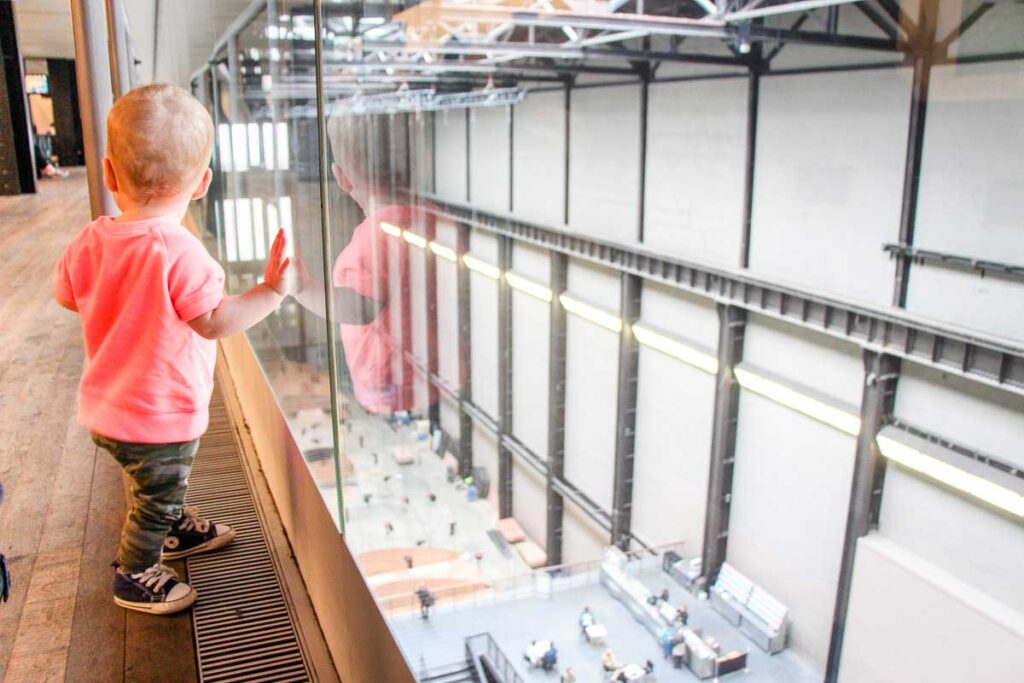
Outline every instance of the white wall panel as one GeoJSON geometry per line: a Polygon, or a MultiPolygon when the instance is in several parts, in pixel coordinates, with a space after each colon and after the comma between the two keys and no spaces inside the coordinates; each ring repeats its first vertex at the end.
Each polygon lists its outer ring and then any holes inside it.
{"type": "Polygon", "coordinates": [[[498,367],[497,328],[498,321],[497,308],[497,283],[480,274],[471,272],[470,277],[471,307],[471,359],[472,401],[491,416],[497,419],[498,411],[498,391],[497,387],[498,367]]]}
{"type": "Polygon", "coordinates": [[[756,369],[761,369],[835,399],[854,412],[860,404],[864,377],[863,363],[857,347],[849,343],[762,316],[752,315],[746,328],[744,346],[744,361],[756,369]]]}
{"type": "Polygon", "coordinates": [[[545,249],[524,243],[513,243],[512,258],[513,269],[516,273],[541,284],[548,285],[550,281],[550,252],[545,249]]]}
{"type": "Polygon", "coordinates": [[[635,243],[638,235],[639,166],[640,123],[639,85],[575,89],[572,94],[570,117],[569,223],[572,229],[585,234],[626,243],[635,243]]]}
{"type": "Polygon", "coordinates": [[[892,299],[893,265],[880,246],[898,239],[910,98],[911,72],[903,68],[762,78],[760,95],[750,267],[762,274],[862,300],[886,304],[892,299]]]}
{"type": "Polygon", "coordinates": [[[435,112],[436,156],[436,192],[440,197],[456,202],[467,202],[467,190],[466,110],[453,109],[435,112]]]}
{"type": "Polygon", "coordinates": [[[996,603],[974,589],[970,582],[954,579],[939,567],[920,559],[878,536],[870,536],[859,540],[839,678],[844,683],[904,683],[910,681],[926,681],[930,683],[961,683],[965,681],[1017,681],[1024,668],[1024,616],[996,603]]]}
{"type": "Polygon", "coordinates": [[[565,422],[565,478],[606,510],[611,510],[614,473],[615,422],[617,379],[618,335],[570,314],[567,321],[566,397],[565,422]]]}
{"type": "Polygon", "coordinates": [[[498,251],[497,240],[494,234],[478,230],[472,230],[470,238],[469,252],[474,256],[493,265],[497,265],[498,261],[498,251]]]}
{"type": "Polygon", "coordinates": [[[714,354],[717,347],[719,322],[715,306],[710,300],[659,284],[647,280],[643,285],[641,310],[642,321],[668,334],[674,335],[681,340],[693,343],[714,354]]]}
{"type": "Polygon", "coordinates": [[[541,547],[545,549],[546,537],[546,523],[547,513],[546,484],[542,477],[531,468],[516,462],[513,466],[513,491],[512,495],[513,513],[514,518],[518,521],[530,539],[541,547]]]}
{"type": "Polygon", "coordinates": [[[433,192],[433,150],[431,114],[423,112],[410,114],[410,125],[412,138],[411,157],[412,186],[421,192],[433,192]]]}
{"type": "Polygon", "coordinates": [[[470,108],[470,197],[473,206],[483,210],[503,214],[509,213],[510,171],[510,111],[508,107],[470,108]]]}
{"type": "Polygon", "coordinates": [[[718,262],[732,266],[740,265],[746,147],[747,78],[653,84],[649,88],[644,244],[651,249],[693,260],[718,262]]]}
{"type": "Polygon", "coordinates": [[[483,467],[488,471],[490,485],[487,499],[491,506],[497,509],[499,483],[498,448],[495,435],[486,429],[474,424],[472,437],[473,459],[473,467],[483,467]]]}
{"type": "Polygon", "coordinates": [[[756,394],[741,392],[727,555],[728,561],[788,607],[792,619],[791,646],[823,670],[828,648],[845,531],[853,465],[855,439],[756,394]]]}
{"type": "Polygon", "coordinates": [[[512,326],[512,407],[513,411],[512,430],[516,437],[542,458],[547,459],[549,399],[548,392],[550,309],[549,304],[513,289],[512,302],[513,321],[512,326]]]}
{"type": "Polygon", "coordinates": [[[457,271],[457,265],[442,258],[436,258],[437,288],[436,286],[437,313],[438,375],[453,387],[458,387],[460,379],[459,366],[459,336],[457,271]]]}
{"type": "Polygon", "coordinates": [[[974,587],[1024,614],[1024,594],[1020,586],[1024,564],[1024,526],[979,504],[976,500],[965,497],[890,463],[886,472],[879,532],[892,541],[939,566],[974,587]]]}
{"type": "Polygon", "coordinates": [[[909,363],[904,363],[896,397],[895,415],[910,424],[1020,467],[1024,469],[1024,452],[1021,447],[1024,442],[1024,398],[1007,392],[909,363]]]}
{"type": "Polygon", "coordinates": [[[560,91],[530,93],[522,103],[515,107],[513,118],[514,137],[513,146],[513,181],[512,185],[514,214],[524,220],[557,227],[564,223],[565,179],[564,175],[565,159],[565,93],[560,91]]]}
{"type": "Polygon", "coordinates": [[[703,543],[715,385],[715,377],[652,349],[641,346],[640,351],[633,489],[632,528],[646,542],[658,545],[684,541],[684,555],[700,555],[703,543]]]}
{"type": "MultiPolygon", "coordinates": [[[[934,67],[931,78],[914,243],[921,248],[1014,264],[1024,263],[1024,233],[1020,218],[1024,210],[1024,125],[1024,66],[1018,61],[934,67]]],[[[1014,338],[1024,338],[1024,286],[1019,282],[925,265],[913,265],[911,271],[907,308],[922,314],[1014,338]]]]}
{"type": "Polygon", "coordinates": [[[592,561],[601,559],[609,543],[609,534],[594,523],[572,503],[566,502],[564,507],[562,560],[564,564],[569,564],[592,561]]]}
{"type": "Polygon", "coordinates": [[[578,299],[612,313],[618,313],[620,305],[620,275],[614,271],[582,260],[570,259],[568,264],[567,283],[567,290],[569,294],[578,299]]]}
{"type": "MultiPolygon", "coordinates": [[[[442,395],[440,402],[440,422],[442,430],[451,438],[457,440],[460,434],[460,412],[458,404],[447,396],[442,395]]],[[[455,446],[453,445],[448,447],[454,451],[455,446]]]]}

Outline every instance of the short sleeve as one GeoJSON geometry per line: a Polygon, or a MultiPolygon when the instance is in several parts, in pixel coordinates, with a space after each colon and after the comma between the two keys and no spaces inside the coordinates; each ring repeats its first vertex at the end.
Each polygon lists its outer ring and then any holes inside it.
{"type": "Polygon", "coordinates": [[[182,249],[171,265],[168,281],[168,289],[172,303],[179,319],[186,322],[194,319],[217,308],[224,297],[224,283],[225,277],[223,269],[205,249],[198,239],[190,234],[182,238],[182,249]]]}
{"type": "Polygon", "coordinates": [[[372,222],[366,222],[357,227],[350,242],[339,255],[335,263],[333,271],[334,286],[350,289],[362,296],[380,300],[384,299],[387,288],[387,271],[385,255],[387,246],[380,237],[383,233],[372,222]]]}
{"type": "Polygon", "coordinates": [[[75,304],[76,302],[69,272],[68,265],[69,247],[55,266],[53,285],[55,298],[60,301],[75,304]]]}

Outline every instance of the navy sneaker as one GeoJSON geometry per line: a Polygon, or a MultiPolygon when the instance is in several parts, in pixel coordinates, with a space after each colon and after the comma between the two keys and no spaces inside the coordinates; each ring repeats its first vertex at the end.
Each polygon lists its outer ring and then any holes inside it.
{"type": "Polygon", "coordinates": [[[231,542],[236,536],[236,531],[226,524],[215,524],[199,516],[199,509],[194,506],[185,506],[182,510],[182,515],[172,526],[170,531],[164,541],[162,557],[166,560],[175,560],[195,554],[220,548],[231,542]]]}
{"type": "Polygon", "coordinates": [[[187,609],[195,602],[197,595],[193,588],[180,580],[177,574],[172,569],[161,564],[157,564],[141,572],[128,573],[119,567],[115,570],[113,584],[114,602],[124,608],[151,614],[168,615],[187,609]]]}

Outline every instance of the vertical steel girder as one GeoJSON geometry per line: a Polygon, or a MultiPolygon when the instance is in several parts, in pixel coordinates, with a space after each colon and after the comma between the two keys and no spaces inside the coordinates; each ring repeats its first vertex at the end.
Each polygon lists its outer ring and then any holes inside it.
{"type": "MultiPolygon", "coordinates": [[[[457,269],[457,294],[459,345],[458,354],[460,389],[460,396],[463,401],[472,403],[472,385],[471,362],[472,347],[471,324],[470,273],[468,268],[461,267],[457,269]]],[[[469,413],[460,409],[459,414],[460,420],[458,456],[460,477],[466,477],[471,475],[473,464],[472,446],[473,420],[469,413]]],[[[459,222],[458,227],[457,253],[460,264],[463,256],[469,251],[471,230],[468,225],[459,222]]]]}
{"type": "Polygon", "coordinates": [[[727,542],[740,391],[740,387],[734,375],[734,368],[742,359],[747,316],[745,310],[718,303],[719,328],[718,347],[718,368],[715,396],[703,554],[703,573],[706,586],[714,581],[725,558],[727,542]]]}
{"type": "Polygon", "coordinates": [[[611,542],[624,550],[629,549],[633,487],[639,355],[639,345],[632,331],[632,325],[640,318],[642,285],[642,279],[638,276],[624,273],[621,277],[621,315],[624,325],[620,334],[616,420],[616,431],[611,542]]]}
{"type": "MultiPolygon", "coordinates": [[[[924,138],[928,91],[932,66],[935,60],[935,42],[938,7],[938,0],[924,0],[921,5],[917,31],[912,37],[913,60],[913,77],[904,178],[899,237],[900,246],[912,246],[914,242],[918,196],[924,138]]],[[[895,282],[892,305],[905,308],[912,260],[908,255],[896,255],[895,282]]]]}
{"type": "Polygon", "coordinates": [[[752,68],[749,75],[748,86],[745,172],[744,182],[743,205],[743,222],[741,236],[741,243],[740,266],[744,268],[749,267],[754,187],[755,172],[757,127],[761,73],[760,68],[752,68]]]}
{"type": "Polygon", "coordinates": [[[552,251],[550,255],[550,286],[553,295],[550,308],[549,345],[549,384],[548,463],[546,487],[547,510],[546,523],[546,552],[549,565],[561,564],[564,514],[564,499],[555,486],[564,476],[565,439],[564,433],[565,422],[567,318],[565,309],[559,304],[559,296],[567,289],[568,257],[564,254],[552,251]]]}
{"type": "MultiPolygon", "coordinates": [[[[499,518],[506,518],[512,516],[512,478],[513,456],[505,444],[505,437],[512,435],[512,309],[511,288],[505,277],[498,280],[498,389],[499,435],[498,444],[499,466],[498,480],[499,486],[498,496],[499,518]]],[[[505,236],[498,236],[498,267],[503,274],[511,269],[512,249],[512,239],[505,236]]]]}
{"type": "MultiPolygon", "coordinates": [[[[427,387],[429,399],[428,417],[431,425],[431,431],[441,428],[440,411],[440,404],[441,398],[431,379],[438,376],[439,364],[437,299],[437,257],[431,249],[424,249],[426,301],[427,366],[428,376],[427,387]]],[[[425,228],[425,237],[432,242],[436,236],[436,229],[434,221],[427,221],[425,228]]]]}
{"type": "Polygon", "coordinates": [[[900,363],[895,357],[870,351],[864,351],[865,378],[860,409],[861,427],[857,440],[849,507],[825,678],[826,683],[833,683],[838,680],[839,668],[853,576],[857,541],[873,528],[877,527],[886,462],[880,455],[876,442],[878,432],[892,416],[900,363]]]}

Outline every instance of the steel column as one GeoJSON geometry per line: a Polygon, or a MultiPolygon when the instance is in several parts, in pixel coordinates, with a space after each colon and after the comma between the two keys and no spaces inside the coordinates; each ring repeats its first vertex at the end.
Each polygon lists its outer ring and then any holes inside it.
{"type": "Polygon", "coordinates": [[[717,304],[719,320],[718,355],[719,368],[717,373],[707,502],[703,554],[703,575],[707,586],[715,580],[726,555],[733,475],[740,386],[734,375],[734,367],[742,360],[745,328],[747,317],[745,310],[724,304],[717,304]]]}
{"type": "Polygon", "coordinates": [[[103,5],[85,0],[72,0],[71,4],[75,49],[76,76],[78,88],[91,212],[93,218],[103,215],[113,215],[118,212],[112,196],[103,185],[103,160],[106,149],[106,116],[113,102],[106,37],[106,22],[103,5]]]}
{"type": "Polygon", "coordinates": [[[624,324],[620,334],[616,420],[616,432],[611,542],[624,550],[628,550],[631,528],[631,512],[632,506],[639,357],[639,345],[632,331],[632,324],[639,319],[641,307],[642,279],[636,275],[622,274],[621,279],[621,291],[620,314],[624,324]]]}
{"type": "Polygon", "coordinates": [[[106,13],[110,77],[113,97],[115,101],[131,89],[131,79],[132,59],[128,45],[128,36],[126,22],[122,0],[106,0],[106,13]]]}
{"type": "Polygon", "coordinates": [[[866,350],[864,354],[865,375],[860,412],[861,426],[857,441],[849,508],[825,678],[826,683],[838,681],[839,669],[858,539],[877,526],[886,461],[880,455],[876,442],[876,434],[892,417],[896,386],[900,367],[899,358],[866,350]]]}
{"type": "Polygon", "coordinates": [[[750,69],[748,81],[745,173],[744,180],[743,209],[743,221],[741,235],[741,241],[740,266],[745,268],[749,267],[753,203],[756,160],[756,145],[759,104],[759,94],[761,78],[764,67],[761,55],[762,46],[759,44],[753,48],[755,55],[755,60],[750,69]]]}
{"type": "MultiPolygon", "coordinates": [[[[472,403],[472,385],[471,358],[472,354],[470,272],[465,266],[457,268],[457,302],[458,310],[459,350],[458,354],[460,389],[460,398],[462,403],[472,403]]],[[[458,453],[459,473],[461,477],[470,476],[473,468],[472,443],[474,425],[471,414],[460,409],[460,424],[458,453]]],[[[469,226],[459,222],[458,230],[457,254],[460,265],[464,255],[469,251],[471,230],[469,226]]]]}
{"type": "MultiPolygon", "coordinates": [[[[505,437],[512,435],[512,309],[511,288],[506,279],[502,276],[498,282],[498,405],[499,438],[498,453],[499,457],[498,494],[499,518],[506,518],[512,516],[512,455],[505,443],[505,437]]],[[[498,266],[502,274],[511,270],[512,240],[505,236],[498,236],[498,266]]]]}
{"type": "Polygon", "coordinates": [[[550,252],[550,286],[553,296],[550,306],[549,331],[549,401],[547,482],[546,552],[549,565],[561,565],[564,511],[564,499],[556,485],[564,478],[566,367],[567,335],[567,319],[566,312],[559,302],[559,297],[567,288],[568,258],[565,254],[550,252]]]}
{"type": "MultiPolygon", "coordinates": [[[[938,8],[938,0],[924,0],[921,5],[917,32],[911,37],[914,57],[910,115],[909,120],[902,203],[899,231],[899,242],[901,246],[913,246],[924,136],[928,92],[931,69],[935,58],[934,49],[938,8]]],[[[910,268],[912,261],[910,257],[901,254],[896,256],[895,282],[893,298],[893,306],[905,307],[909,283],[910,268]]]]}
{"type": "MultiPolygon", "coordinates": [[[[437,257],[429,247],[424,250],[425,266],[426,323],[427,364],[428,378],[427,384],[428,406],[428,416],[432,430],[441,428],[440,411],[440,395],[429,379],[438,375],[439,369],[437,295],[437,257]]],[[[425,231],[428,242],[432,242],[436,236],[435,221],[426,221],[425,231]]]]}

